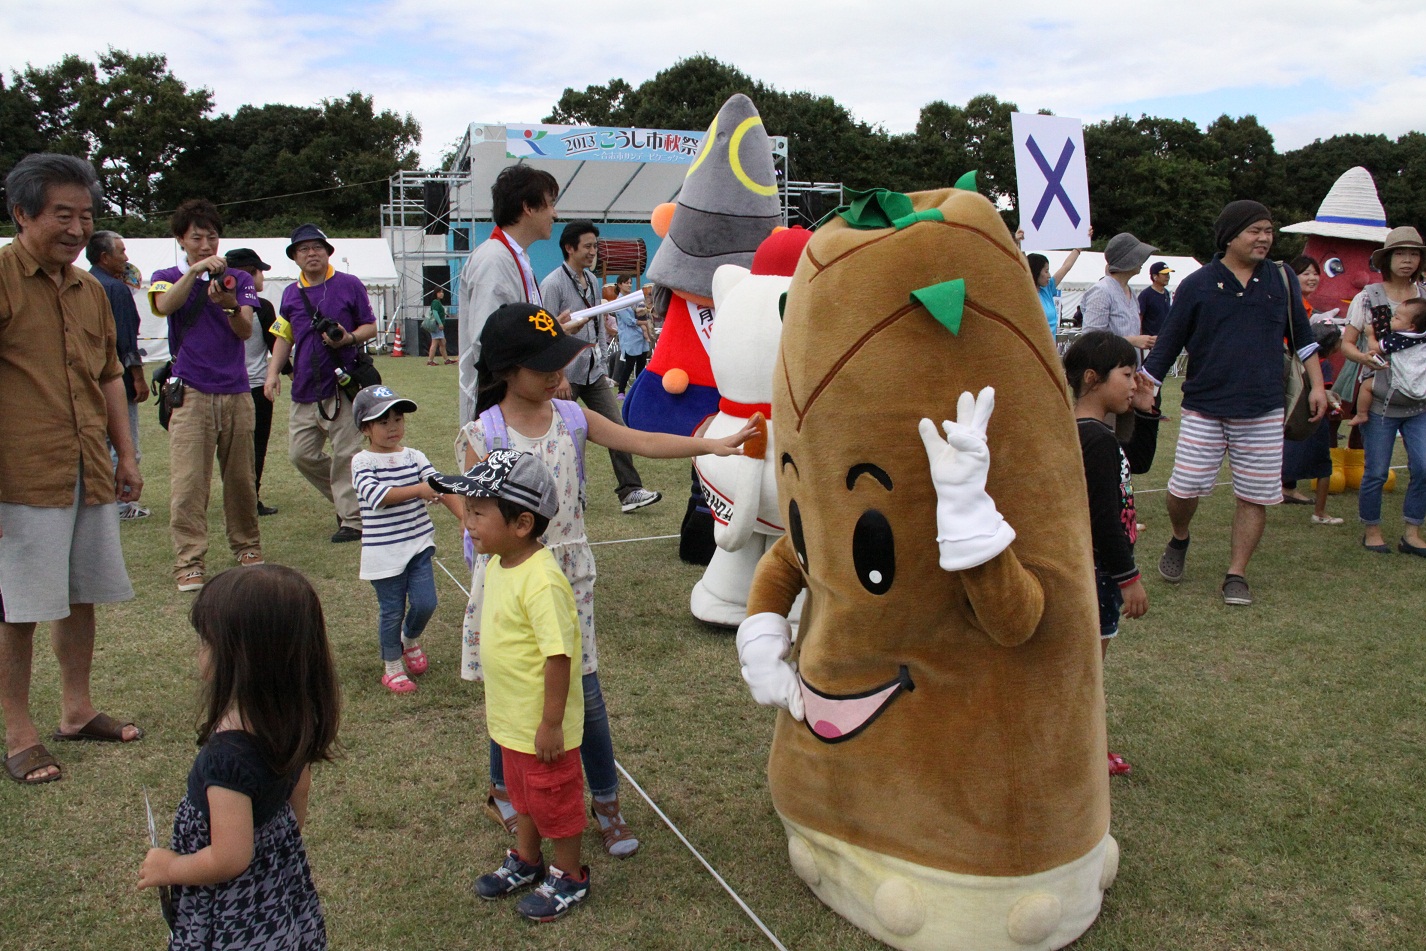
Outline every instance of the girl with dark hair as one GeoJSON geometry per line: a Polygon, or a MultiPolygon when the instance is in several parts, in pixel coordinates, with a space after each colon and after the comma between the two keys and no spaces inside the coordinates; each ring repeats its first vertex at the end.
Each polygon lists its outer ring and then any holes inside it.
{"type": "MultiPolygon", "coordinates": [[[[1058,334],[1059,324],[1058,299],[1061,295],[1059,284],[1069,272],[1080,256],[1082,250],[1077,248],[1071,250],[1058,270],[1051,274],[1048,259],[1044,254],[1032,253],[1027,256],[1027,262],[1052,336],[1058,334]]],[[[1088,231],[1092,239],[1092,228],[1088,231]]]]}
{"type": "MultiPolygon", "coordinates": [[[[1148,600],[1133,553],[1138,527],[1130,473],[1144,473],[1153,465],[1160,417],[1153,411],[1154,388],[1137,380],[1138,352],[1127,339],[1108,331],[1089,331],[1076,338],[1064,355],[1065,369],[1074,398],[1088,497],[1100,623],[1101,650],[1107,655],[1108,641],[1117,635],[1120,615],[1139,619],[1148,611],[1148,600]],[[1127,413],[1131,408],[1136,412],[1131,440],[1121,444],[1115,433],[1104,421],[1111,416],[1127,413]]],[[[1108,768],[1111,775],[1124,775],[1132,769],[1120,755],[1110,752],[1108,768]]]]}
{"type": "Polygon", "coordinates": [[[338,729],[340,698],[320,601],[307,579],[288,567],[261,565],[225,571],[207,584],[191,608],[190,619],[199,636],[198,661],[204,685],[204,716],[198,731],[199,750],[174,822],[172,849],[151,848],[141,868],[139,888],[174,886],[171,951],[216,947],[252,949],[323,949],[327,943],[322,911],[310,872],[300,830],[306,815],[313,762],[330,760],[338,729]]]}

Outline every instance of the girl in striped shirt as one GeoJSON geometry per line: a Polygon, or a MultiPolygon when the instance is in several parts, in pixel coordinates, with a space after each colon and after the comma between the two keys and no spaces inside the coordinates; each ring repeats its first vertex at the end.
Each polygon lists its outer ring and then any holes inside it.
{"type": "Polygon", "coordinates": [[[401,397],[382,384],[361,389],[352,405],[353,416],[370,446],[352,459],[352,479],[359,501],[363,527],[360,577],[373,583],[380,607],[379,634],[384,671],[380,682],[393,693],[407,693],[417,690],[413,678],[426,672],[429,662],[418,641],[437,605],[432,562],[434,551],[434,527],[425,506],[439,500],[460,520],[463,514],[459,498],[439,494],[425,481],[436,472],[423,452],[403,446],[405,413],[417,411],[415,402],[401,397]]]}

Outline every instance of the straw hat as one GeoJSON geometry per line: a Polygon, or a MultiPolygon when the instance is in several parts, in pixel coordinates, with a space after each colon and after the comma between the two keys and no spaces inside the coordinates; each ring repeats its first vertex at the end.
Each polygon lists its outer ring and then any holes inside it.
{"type": "Polygon", "coordinates": [[[1328,192],[1313,221],[1297,223],[1280,228],[1282,232],[1297,233],[1377,242],[1385,239],[1388,232],[1386,216],[1373,179],[1366,168],[1358,166],[1344,172],[1328,192]]]}
{"type": "Polygon", "coordinates": [[[1370,263],[1373,269],[1386,274],[1392,252],[1400,249],[1417,250],[1426,254],[1426,244],[1423,244],[1421,236],[1414,227],[1402,226],[1391,230],[1386,237],[1383,247],[1373,252],[1370,259],[1370,263]]]}

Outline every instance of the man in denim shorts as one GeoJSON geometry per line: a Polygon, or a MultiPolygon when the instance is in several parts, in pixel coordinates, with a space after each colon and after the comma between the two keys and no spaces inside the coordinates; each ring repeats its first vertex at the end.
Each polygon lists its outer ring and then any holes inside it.
{"type": "Polygon", "coordinates": [[[60,667],[63,700],[56,740],[136,741],[143,731],[99,712],[90,699],[89,685],[95,635],[94,605],[133,598],[120,547],[117,502],[138,501],[142,485],[129,426],[123,368],[117,357],[115,324],[104,289],[94,277],[72,264],[90,239],[100,194],[91,164],[67,155],[35,154],[22,159],[6,178],[8,211],[21,230],[14,242],[0,250],[0,391],[7,399],[0,411],[0,701],[6,728],[5,770],[10,779],[29,786],[61,779],[59,765],[42,743],[28,707],[34,633],[37,622],[50,622],[52,643],[60,667]],[[109,442],[117,452],[117,465],[110,463],[109,442]]]}
{"type": "Polygon", "coordinates": [[[1295,274],[1267,260],[1274,239],[1271,212],[1255,200],[1229,202],[1215,222],[1216,254],[1211,262],[1182,281],[1168,318],[1140,372],[1157,387],[1186,346],[1190,357],[1182,397],[1182,420],[1166,502],[1173,533],[1159,564],[1160,575],[1173,584],[1184,578],[1190,524],[1201,497],[1210,495],[1226,454],[1236,500],[1229,567],[1220,592],[1226,605],[1249,605],[1253,599],[1244,574],[1264,531],[1266,506],[1280,503],[1284,413],[1283,348],[1290,330],[1311,381],[1309,400],[1313,422],[1320,420],[1328,407],[1316,347],[1295,274]]]}

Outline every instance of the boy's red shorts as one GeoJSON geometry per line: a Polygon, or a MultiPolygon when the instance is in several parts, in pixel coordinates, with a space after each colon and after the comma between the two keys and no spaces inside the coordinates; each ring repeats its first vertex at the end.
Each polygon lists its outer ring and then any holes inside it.
{"type": "Polygon", "coordinates": [[[581,835],[587,825],[583,791],[584,784],[580,752],[578,748],[567,750],[555,763],[542,763],[537,756],[501,747],[505,781],[512,806],[517,813],[530,816],[542,838],[559,839],[581,835]]]}

